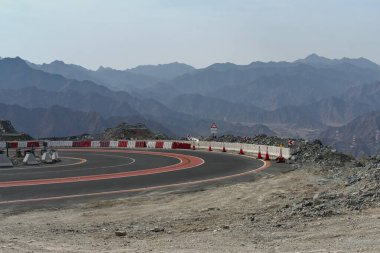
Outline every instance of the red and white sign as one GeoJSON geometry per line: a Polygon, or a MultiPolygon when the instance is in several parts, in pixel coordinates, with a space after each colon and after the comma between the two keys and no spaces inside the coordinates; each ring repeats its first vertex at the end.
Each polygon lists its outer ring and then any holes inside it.
{"type": "Polygon", "coordinates": [[[294,143],[294,141],[293,140],[289,140],[288,142],[288,146],[292,146],[294,143]]]}
{"type": "Polygon", "coordinates": [[[218,127],[217,126],[215,123],[212,123],[211,127],[210,127],[212,135],[213,134],[217,134],[218,127]]]}

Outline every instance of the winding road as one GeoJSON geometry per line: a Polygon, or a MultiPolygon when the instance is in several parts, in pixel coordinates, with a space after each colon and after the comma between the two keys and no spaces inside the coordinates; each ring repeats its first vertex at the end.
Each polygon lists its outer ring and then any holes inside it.
{"type": "Polygon", "coordinates": [[[207,185],[217,182],[225,182],[237,178],[241,178],[250,174],[258,173],[269,167],[270,163],[245,156],[215,152],[192,151],[182,150],[159,150],[93,149],[62,149],[58,151],[63,161],[55,164],[25,167],[5,168],[0,168],[0,209],[19,208],[28,208],[44,206],[61,206],[73,202],[77,203],[92,199],[111,199],[123,196],[127,194],[163,189],[181,189],[196,185],[207,185]]]}

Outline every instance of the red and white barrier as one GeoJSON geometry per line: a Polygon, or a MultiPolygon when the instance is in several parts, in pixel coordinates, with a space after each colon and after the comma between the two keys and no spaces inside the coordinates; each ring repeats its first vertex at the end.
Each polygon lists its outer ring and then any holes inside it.
{"type": "Polygon", "coordinates": [[[72,143],[72,147],[91,147],[91,141],[89,140],[82,140],[80,141],[73,141],[72,143]]]}
{"type": "MultiPolygon", "coordinates": [[[[262,151],[268,149],[268,153],[271,158],[274,159],[280,156],[280,147],[278,146],[273,146],[261,145],[242,143],[244,144],[238,143],[224,143],[225,149],[229,151],[230,151],[240,152],[240,149],[243,149],[245,153],[250,153],[256,155],[260,152],[260,146],[262,151]]],[[[199,142],[198,143],[198,147],[202,149],[207,149],[211,146],[212,150],[223,150],[223,143],[221,142],[211,142],[201,141],[199,142]]],[[[282,148],[282,156],[287,159],[289,159],[291,150],[289,149],[291,148],[282,148]]]]}
{"type": "Polygon", "coordinates": [[[48,147],[56,148],[63,147],[73,147],[73,142],[71,141],[48,141],[48,147]]]}
{"type": "MultiPolygon", "coordinates": [[[[162,149],[191,149],[194,144],[197,149],[209,149],[222,152],[223,150],[236,152],[252,154],[256,156],[258,155],[260,151],[267,151],[271,159],[274,159],[278,157],[282,157],[289,160],[291,150],[288,148],[281,148],[276,146],[258,145],[254,144],[238,143],[209,142],[201,141],[195,143],[191,141],[172,141],[150,140],[129,140],[107,141],[100,141],[82,140],[80,141],[47,141],[48,147],[55,148],[75,147],[86,148],[139,148],[162,149]]],[[[40,141],[20,141],[18,142],[9,142],[9,148],[23,148],[40,147],[40,141]]],[[[2,141],[0,144],[0,148],[6,148],[6,142],[2,141]]]]}

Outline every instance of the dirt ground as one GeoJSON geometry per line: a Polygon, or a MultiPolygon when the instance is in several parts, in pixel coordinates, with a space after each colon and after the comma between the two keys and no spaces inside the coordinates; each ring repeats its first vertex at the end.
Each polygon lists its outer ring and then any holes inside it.
{"type": "Polygon", "coordinates": [[[0,215],[0,252],[314,252],[380,252],[380,205],[358,211],[342,209],[332,215],[311,217],[294,214],[290,215],[288,209],[306,198],[313,198],[317,192],[334,191],[341,182],[337,180],[327,180],[324,174],[318,171],[299,169],[288,173],[275,176],[265,175],[256,181],[226,186],[221,186],[208,190],[186,193],[152,193],[148,195],[110,201],[99,201],[62,210],[43,210],[20,213],[9,213],[0,215]],[[119,237],[115,232],[120,231],[119,237]]]}

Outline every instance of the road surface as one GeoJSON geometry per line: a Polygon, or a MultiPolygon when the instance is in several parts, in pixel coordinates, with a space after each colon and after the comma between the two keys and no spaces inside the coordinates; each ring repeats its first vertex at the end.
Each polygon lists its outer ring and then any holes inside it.
{"type": "Polygon", "coordinates": [[[63,161],[55,164],[26,167],[4,168],[0,170],[0,209],[25,209],[46,206],[61,206],[71,203],[83,202],[93,199],[110,199],[132,194],[167,189],[182,189],[195,186],[202,187],[217,183],[224,183],[239,178],[249,178],[253,173],[258,173],[267,168],[270,164],[250,157],[233,154],[227,154],[219,152],[211,152],[176,150],[148,150],[82,149],[63,149],[58,151],[63,161]]]}

